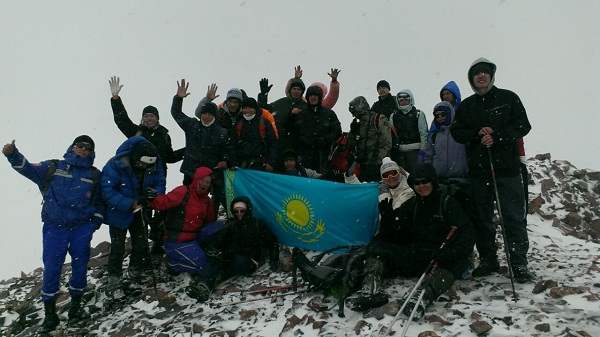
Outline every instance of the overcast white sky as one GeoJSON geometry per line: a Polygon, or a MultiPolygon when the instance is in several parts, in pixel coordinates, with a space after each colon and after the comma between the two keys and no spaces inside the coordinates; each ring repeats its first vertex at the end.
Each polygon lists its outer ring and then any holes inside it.
{"type": "MultiPolygon", "coordinates": [[[[161,123],[169,128],[176,148],[183,146],[185,137],[170,115],[171,100],[176,91],[176,81],[185,77],[190,83],[190,96],[184,100],[184,112],[191,114],[210,83],[217,83],[223,99],[229,87],[241,87],[254,97],[259,90],[258,79],[268,77],[273,85],[271,100],[283,96],[285,81],[293,75],[294,66],[302,65],[305,82],[328,81],[327,73],[333,66],[340,69],[341,94],[335,109],[346,131],[352,121],[346,106],[355,96],[363,95],[372,104],[377,98],[375,84],[382,79],[389,80],[393,94],[405,88],[413,90],[417,107],[428,113],[439,100],[439,90],[449,79],[457,82],[464,98],[472,94],[465,75],[469,66],[477,57],[486,57],[497,64],[496,86],[516,91],[523,101],[533,128],[525,140],[527,156],[550,152],[553,159],[567,159],[579,168],[600,169],[597,147],[600,137],[593,127],[600,123],[595,96],[600,90],[600,19],[600,1],[481,1],[477,0],[439,1],[373,1],[345,0],[292,2],[271,0],[253,1],[64,1],[52,3],[37,1],[0,1],[0,108],[2,145],[15,139],[18,147],[31,162],[60,157],[75,136],[88,133],[97,144],[96,166],[101,168],[124,139],[112,121],[108,80],[113,75],[119,76],[124,87],[120,94],[133,120],[138,120],[145,105],[155,105],[161,113],[161,123]]],[[[28,272],[41,265],[40,195],[35,185],[16,174],[7,162],[0,167],[0,226],[4,231],[0,238],[0,279],[17,276],[21,270],[28,272]]],[[[171,189],[181,182],[177,164],[172,166],[167,189],[171,189]]],[[[107,240],[107,227],[102,227],[95,240],[107,240]]]]}

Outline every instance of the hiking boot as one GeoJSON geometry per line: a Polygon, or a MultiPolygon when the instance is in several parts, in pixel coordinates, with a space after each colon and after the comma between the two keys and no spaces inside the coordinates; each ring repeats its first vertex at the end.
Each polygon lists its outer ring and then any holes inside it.
{"type": "Polygon", "coordinates": [[[126,295],[123,289],[123,285],[122,278],[119,276],[110,276],[109,274],[108,279],[108,284],[106,289],[106,293],[107,297],[113,300],[118,300],[123,299],[126,295]]]}
{"type": "Polygon", "coordinates": [[[528,270],[527,266],[521,265],[516,265],[512,267],[513,271],[513,274],[516,282],[519,283],[525,283],[533,281],[535,278],[535,274],[532,272],[528,270]]]}
{"type": "Polygon", "coordinates": [[[208,300],[210,296],[210,290],[208,286],[205,282],[197,282],[190,285],[186,288],[186,294],[191,297],[195,299],[199,302],[204,302],[208,300]]]}
{"type": "Polygon", "coordinates": [[[384,305],[388,303],[389,299],[386,293],[382,291],[377,292],[372,294],[360,291],[355,294],[347,298],[345,301],[346,306],[351,310],[361,312],[366,311],[370,309],[379,307],[384,305]]]}
{"type": "Polygon", "coordinates": [[[44,304],[45,317],[42,324],[38,330],[39,333],[49,333],[55,330],[60,323],[59,317],[56,312],[56,301],[54,300],[52,301],[45,301],[44,304]]]}
{"type": "Polygon", "coordinates": [[[82,301],[82,295],[80,294],[78,295],[72,295],[71,298],[71,305],[68,311],[68,319],[71,320],[80,320],[90,318],[90,314],[86,312],[83,308],[81,303],[82,301]]]}
{"type": "Polygon", "coordinates": [[[486,276],[490,275],[499,271],[500,267],[500,266],[497,260],[481,260],[480,263],[477,268],[474,269],[471,274],[474,277],[479,277],[486,276]]]}
{"type": "Polygon", "coordinates": [[[129,269],[128,267],[128,278],[130,283],[135,284],[141,284],[142,282],[142,278],[143,272],[141,268],[130,267],[129,269]]]}
{"type": "Polygon", "coordinates": [[[403,310],[403,314],[409,317],[412,313],[414,309],[415,312],[412,320],[415,321],[420,319],[424,316],[427,303],[425,303],[425,296],[423,296],[423,299],[417,304],[420,295],[423,290],[415,292],[411,298],[407,298],[409,293],[406,293],[403,298],[399,300],[399,305],[401,308],[405,301],[408,301],[403,310]]]}

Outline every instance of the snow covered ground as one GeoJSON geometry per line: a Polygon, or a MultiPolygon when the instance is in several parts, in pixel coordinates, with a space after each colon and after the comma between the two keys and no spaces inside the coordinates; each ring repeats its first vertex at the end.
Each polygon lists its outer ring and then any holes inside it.
{"type": "MultiPolygon", "coordinates": [[[[530,209],[535,213],[529,216],[530,267],[537,275],[536,283],[514,284],[519,300],[514,303],[510,280],[506,276],[506,265],[498,275],[475,279],[468,277],[455,283],[455,287],[429,308],[424,319],[410,324],[407,336],[600,336],[600,243],[597,229],[599,173],[578,170],[565,161],[551,161],[548,155],[528,160],[533,181],[530,187],[530,209]],[[585,202],[595,196],[596,202],[585,202]]],[[[314,292],[300,292],[277,297],[272,295],[290,293],[289,290],[252,295],[249,291],[263,287],[291,284],[291,274],[286,272],[270,273],[263,267],[254,277],[239,277],[222,283],[207,303],[199,304],[187,297],[183,290],[189,281],[186,275],[169,276],[158,272],[159,301],[157,302],[150,275],[145,278],[146,291],[129,305],[115,310],[106,310],[102,289],[106,282],[106,244],[101,244],[94,252],[95,257],[90,263],[90,284],[86,306],[93,318],[81,326],[68,327],[64,321],[59,328],[60,336],[160,336],[164,337],[203,336],[367,336],[376,335],[391,322],[398,308],[394,301],[366,315],[346,309],[344,318],[339,317],[335,298],[314,292]]],[[[39,296],[40,268],[0,283],[0,335],[31,336],[43,316],[39,296]]],[[[415,283],[416,279],[386,279],[386,290],[392,299],[400,297],[415,283]]],[[[402,314],[393,329],[392,335],[399,336],[407,318],[402,314]]],[[[62,295],[59,305],[65,318],[69,296],[62,295]]],[[[68,266],[64,270],[65,283],[70,272],[68,266]]]]}

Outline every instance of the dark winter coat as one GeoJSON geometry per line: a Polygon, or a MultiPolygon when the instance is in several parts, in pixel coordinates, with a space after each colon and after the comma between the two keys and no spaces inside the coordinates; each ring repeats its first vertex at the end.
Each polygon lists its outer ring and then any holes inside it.
{"type": "Polygon", "coordinates": [[[221,161],[226,161],[229,166],[235,166],[236,164],[234,159],[230,153],[229,142],[229,137],[226,130],[214,123],[207,127],[203,126],[202,122],[195,118],[186,116],[182,111],[183,98],[176,96],[173,99],[173,103],[171,109],[172,116],[185,133],[185,138],[186,144],[185,149],[185,153],[180,171],[186,176],[193,177],[196,168],[203,166],[213,168],[221,161]]]}
{"type": "Polygon", "coordinates": [[[101,187],[103,196],[108,207],[105,222],[109,225],[121,228],[128,228],[134,217],[134,215],[131,208],[135,200],[138,200],[141,193],[150,188],[157,190],[159,194],[164,194],[166,181],[162,168],[161,158],[157,156],[157,160],[154,165],[150,166],[143,172],[142,181],[138,181],[136,174],[130,163],[130,156],[136,145],[147,140],[140,136],[135,136],[128,139],[120,145],[116,152],[115,156],[108,160],[102,171],[101,187]]]}
{"type": "Polygon", "coordinates": [[[95,158],[95,152],[84,158],[77,156],[72,150],[71,144],[63,156],[63,160],[58,161],[55,172],[44,194],[43,188],[46,182],[46,173],[52,160],[48,160],[32,165],[15,147],[13,152],[6,157],[16,171],[36,184],[43,194],[43,204],[41,214],[42,221],[47,225],[60,227],[75,228],[91,221],[98,228],[102,223],[105,210],[100,191],[99,184],[94,185],[93,181],[94,171],[93,163],[95,158]]]}
{"type": "Polygon", "coordinates": [[[392,114],[397,108],[395,97],[389,92],[386,96],[382,97],[378,97],[378,101],[373,104],[371,110],[376,113],[381,113],[385,115],[388,120],[392,114]]]}
{"type": "Polygon", "coordinates": [[[478,132],[484,127],[490,127],[495,131],[492,135],[494,143],[490,148],[493,160],[494,169],[497,176],[512,176],[520,174],[520,162],[518,146],[518,140],[528,134],[531,128],[525,109],[520,99],[514,92],[493,86],[485,95],[475,94],[465,99],[460,105],[455,115],[450,131],[452,136],[457,142],[465,145],[470,177],[491,177],[490,160],[487,147],[481,144],[481,137],[478,132]]]}
{"type": "Polygon", "coordinates": [[[261,164],[261,161],[274,167],[277,159],[278,141],[272,126],[267,120],[263,119],[260,111],[255,114],[254,118],[249,121],[242,117],[235,125],[235,139],[235,150],[238,165],[243,165],[244,162],[248,163],[255,162],[261,164]],[[264,133],[262,136],[259,129],[264,126],[264,133]]]}
{"type": "Polygon", "coordinates": [[[192,182],[187,186],[183,185],[177,187],[165,195],[160,195],[154,200],[148,203],[151,207],[159,211],[170,210],[166,213],[165,224],[166,230],[162,240],[172,242],[185,242],[195,240],[204,224],[212,222],[216,220],[211,200],[207,192],[201,192],[197,191],[198,180],[202,179],[211,172],[208,168],[203,167],[197,169],[192,182]],[[186,197],[187,196],[186,204],[182,205],[186,197]]]}
{"type": "Polygon", "coordinates": [[[230,209],[233,214],[233,205],[238,202],[244,202],[247,206],[247,210],[242,219],[238,220],[236,217],[228,219],[219,233],[212,245],[221,248],[227,260],[236,255],[250,256],[261,265],[264,262],[269,262],[272,267],[277,267],[279,256],[279,247],[277,238],[265,222],[252,216],[252,204],[249,198],[242,196],[234,199],[231,203],[230,209]]]}
{"type": "Polygon", "coordinates": [[[367,103],[364,97],[360,96],[349,102],[355,109],[354,115],[356,119],[351,123],[358,123],[359,127],[359,134],[352,133],[352,127],[350,133],[348,133],[348,144],[354,151],[357,162],[366,165],[374,165],[381,166],[383,158],[390,155],[392,140],[389,122],[385,115],[372,112],[369,108],[367,103]]]}
{"type": "Polygon", "coordinates": [[[182,159],[180,156],[175,155],[172,146],[172,144],[168,129],[161,125],[159,125],[155,128],[151,129],[141,124],[136,124],[130,119],[121,99],[110,99],[114,120],[120,131],[128,138],[135,136],[142,136],[152,143],[156,148],[158,153],[161,158],[163,168],[166,173],[167,163],[175,163],[182,159]]]}

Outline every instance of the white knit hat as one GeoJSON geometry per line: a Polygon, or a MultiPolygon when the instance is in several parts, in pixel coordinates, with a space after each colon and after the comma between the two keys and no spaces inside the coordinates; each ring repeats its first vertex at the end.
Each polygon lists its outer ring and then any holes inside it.
{"type": "Polygon", "coordinates": [[[243,201],[239,201],[234,204],[233,205],[233,209],[240,208],[247,209],[247,207],[246,203],[242,202],[243,201]]]}
{"type": "Polygon", "coordinates": [[[382,164],[380,168],[380,174],[382,174],[387,171],[390,171],[395,170],[399,171],[400,169],[398,165],[388,157],[384,157],[382,161],[382,164]]]}

